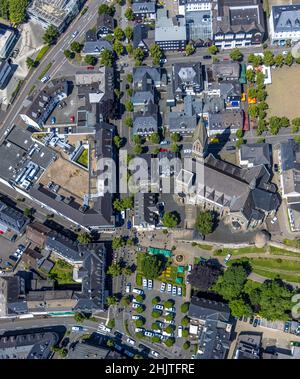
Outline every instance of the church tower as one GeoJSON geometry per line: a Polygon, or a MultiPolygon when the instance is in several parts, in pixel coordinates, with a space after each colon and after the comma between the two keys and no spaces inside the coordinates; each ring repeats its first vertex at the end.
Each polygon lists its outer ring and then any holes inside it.
{"type": "Polygon", "coordinates": [[[197,126],[194,132],[193,138],[192,153],[193,157],[194,157],[199,160],[203,160],[205,157],[207,153],[208,143],[208,137],[206,127],[202,115],[197,126]]]}

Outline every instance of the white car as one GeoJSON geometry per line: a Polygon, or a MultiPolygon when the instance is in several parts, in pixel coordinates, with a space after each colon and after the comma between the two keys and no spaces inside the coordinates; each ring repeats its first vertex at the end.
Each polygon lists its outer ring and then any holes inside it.
{"type": "Polygon", "coordinates": [[[159,304],[156,304],[154,307],[154,309],[159,310],[163,310],[164,308],[164,306],[159,304]]]}
{"type": "Polygon", "coordinates": [[[144,332],[144,328],[135,328],[135,333],[142,332],[144,332]]]}
{"type": "Polygon", "coordinates": [[[135,341],[133,339],[129,338],[127,338],[126,342],[132,345],[135,345],[135,341]]]}
{"type": "Polygon", "coordinates": [[[153,280],[152,279],[148,279],[148,289],[152,289],[153,287],[153,280]]]}
{"type": "Polygon", "coordinates": [[[77,29],[76,32],[75,30],[72,34],[72,37],[75,38],[78,34],[79,33],[77,29]]]}
{"type": "Polygon", "coordinates": [[[126,215],[125,210],[122,210],[121,212],[121,216],[124,221],[126,217],[126,215]]]}
{"type": "Polygon", "coordinates": [[[177,294],[178,296],[182,296],[182,289],[183,288],[179,287],[177,289],[177,294]]]}
{"type": "Polygon", "coordinates": [[[131,285],[129,282],[126,287],[126,293],[130,293],[131,291],[131,285]]]}
{"type": "Polygon", "coordinates": [[[132,320],[136,320],[135,321],[140,319],[140,316],[136,315],[132,315],[132,320]]]}
{"type": "Polygon", "coordinates": [[[50,76],[44,76],[41,80],[42,83],[45,83],[49,81],[50,80],[50,76]]]}
{"type": "Polygon", "coordinates": [[[164,331],[162,333],[163,336],[170,337],[174,337],[174,333],[173,332],[169,333],[168,333],[164,331]]]}
{"type": "Polygon", "coordinates": [[[288,51],[283,51],[282,54],[284,56],[288,54],[288,51]]]}
{"type": "Polygon", "coordinates": [[[167,308],[164,310],[170,313],[171,312],[172,313],[176,313],[176,311],[175,307],[170,307],[172,308],[167,308]]]}
{"type": "Polygon", "coordinates": [[[136,309],[140,307],[140,306],[144,306],[142,304],[135,302],[132,304],[132,308],[136,309]]]}
{"type": "Polygon", "coordinates": [[[167,292],[170,293],[172,292],[172,285],[171,284],[167,284],[167,292]]]}
{"type": "Polygon", "coordinates": [[[108,327],[103,324],[99,324],[98,329],[102,330],[102,331],[110,333],[111,332],[111,328],[108,327]]]}
{"type": "Polygon", "coordinates": [[[159,357],[159,353],[153,350],[151,351],[151,355],[153,355],[155,357],[159,357]]]}
{"type": "Polygon", "coordinates": [[[165,319],[164,318],[164,323],[168,324],[175,325],[175,320],[171,320],[169,321],[165,319]]]}
{"type": "Polygon", "coordinates": [[[153,337],[154,335],[155,334],[151,331],[146,331],[145,330],[144,335],[148,337],[153,337]]]}
{"type": "Polygon", "coordinates": [[[278,220],[277,216],[276,216],[271,220],[271,224],[273,224],[277,222],[278,220]]]}
{"type": "Polygon", "coordinates": [[[140,289],[137,288],[133,288],[132,292],[139,295],[144,295],[144,291],[140,289]]]}
{"type": "Polygon", "coordinates": [[[172,294],[173,296],[177,294],[177,286],[173,286],[172,289],[172,294]]]}
{"type": "Polygon", "coordinates": [[[227,254],[224,260],[225,265],[230,259],[231,259],[232,255],[233,254],[228,253],[230,254],[227,254]]]}
{"type": "Polygon", "coordinates": [[[191,272],[192,270],[192,265],[190,263],[188,266],[188,272],[191,272]]]}
{"type": "Polygon", "coordinates": [[[160,292],[165,292],[166,288],[166,283],[162,282],[160,288],[160,292]]]}
{"type": "Polygon", "coordinates": [[[181,338],[182,336],[182,332],[183,328],[180,324],[178,327],[178,337],[181,338]]]}
{"type": "Polygon", "coordinates": [[[143,287],[147,287],[148,285],[147,279],[145,277],[144,279],[143,277],[142,282],[143,287]]]}
{"type": "Polygon", "coordinates": [[[81,331],[84,329],[80,326],[73,326],[72,329],[72,331],[81,331]]]}

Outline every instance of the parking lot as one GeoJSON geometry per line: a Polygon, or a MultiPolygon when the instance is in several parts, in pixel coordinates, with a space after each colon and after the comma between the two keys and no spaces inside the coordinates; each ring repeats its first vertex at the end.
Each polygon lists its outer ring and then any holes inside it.
{"type": "Polygon", "coordinates": [[[24,235],[20,237],[19,237],[13,242],[7,239],[3,236],[0,236],[0,247],[1,245],[0,254],[0,270],[11,269],[17,264],[14,260],[10,259],[10,256],[13,256],[17,249],[19,244],[22,244],[26,246],[26,236],[24,235]]]}

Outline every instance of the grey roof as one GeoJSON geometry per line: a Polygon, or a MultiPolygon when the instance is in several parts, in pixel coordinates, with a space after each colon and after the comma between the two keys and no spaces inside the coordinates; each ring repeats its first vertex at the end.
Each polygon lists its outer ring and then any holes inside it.
{"type": "Polygon", "coordinates": [[[172,41],[187,41],[187,35],[186,22],[184,17],[178,18],[173,19],[168,17],[168,14],[165,8],[161,8],[157,10],[157,16],[155,28],[155,42],[172,41]]]}
{"type": "Polygon", "coordinates": [[[219,302],[193,296],[191,300],[188,315],[188,317],[192,319],[207,320],[207,319],[211,320],[227,322],[229,321],[230,314],[230,310],[228,305],[224,303],[219,302]]]}
{"type": "Polygon", "coordinates": [[[76,293],[75,296],[77,297],[78,301],[74,309],[88,312],[97,311],[103,311],[105,304],[105,277],[106,255],[106,249],[104,243],[99,243],[95,244],[91,244],[78,246],[80,253],[83,254],[84,258],[82,266],[83,267],[82,278],[82,288],[80,293],[76,293]]]}
{"type": "Polygon", "coordinates": [[[3,225],[9,229],[13,230],[14,232],[21,233],[25,230],[26,226],[29,222],[30,221],[27,217],[23,215],[23,213],[13,208],[8,206],[0,200],[0,225],[3,225]]]}
{"type": "Polygon", "coordinates": [[[169,128],[171,132],[178,132],[176,131],[183,132],[192,132],[196,129],[197,123],[197,118],[196,114],[190,115],[188,115],[183,112],[170,112],[169,115],[169,128]]]}
{"type": "Polygon", "coordinates": [[[139,66],[133,68],[133,82],[135,86],[136,89],[140,89],[138,87],[142,85],[143,80],[147,79],[147,82],[152,81],[152,84],[156,86],[161,84],[161,80],[162,76],[160,67],[139,66]]]}
{"type": "Polygon", "coordinates": [[[134,112],[133,119],[133,134],[145,134],[157,132],[158,128],[158,106],[155,104],[150,100],[148,104],[144,107],[144,109],[137,112],[134,112]]]}
{"type": "Polygon", "coordinates": [[[98,31],[98,34],[101,29],[102,28],[106,28],[112,32],[113,32],[114,27],[115,25],[114,18],[111,16],[105,13],[100,15],[99,15],[97,19],[97,33],[98,31]]]}
{"type": "Polygon", "coordinates": [[[56,252],[64,258],[71,261],[75,262],[79,262],[83,261],[83,255],[79,252],[78,247],[78,241],[73,241],[63,235],[58,233],[54,231],[51,231],[48,236],[45,243],[45,248],[48,250],[56,252]]]}
{"type": "Polygon", "coordinates": [[[134,0],[131,6],[134,14],[151,14],[156,13],[156,0],[142,1],[137,0],[139,1],[134,0]]]}
{"type": "Polygon", "coordinates": [[[215,113],[210,113],[209,118],[208,127],[211,132],[213,131],[217,131],[218,133],[227,132],[225,131],[230,132],[231,129],[242,129],[243,127],[243,111],[239,110],[226,110],[226,111],[215,113]]]}
{"type": "Polygon", "coordinates": [[[239,335],[237,343],[234,354],[234,359],[260,359],[260,350],[261,346],[262,336],[261,334],[253,333],[241,332],[239,335]]]}
{"type": "Polygon", "coordinates": [[[148,50],[151,44],[153,44],[154,40],[154,31],[150,29],[149,29],[148,25],[142,24],[139,23],[134,26],[133,31],[133,47],[136,48],[141,47],[147,50],[148,50]]]}
{"type": "Polygon", "coordinates": [[[148,225],[156,226],[158,221],[158,217],[157,213],[159,211],[155,208],[158,200],[157,194],[153,193],[145,193],[137,192],[134,197],[134,225],[137,226],[147,227],[148,225]],[[156,212],[153,212],[154,208],[156,212]]]}
{"type": "Polygon", "coordinates": [[[113,51],[111,44],[106,40],[99,39],[96,41],[86,41],[84,44],[84,46],[82,52],[83,54],[92,55],[98,55],[103,51],[101,50],[108,49],[109,51],[113,51]]]}
{"type": "Polygon", "coordinates": [[[285,5],[272,6],[272,15],[274,27],[274,31],[277,33],[290,32],[300,32],[300,4],[293,4],[291,5],[287,4],[285,5]]]}
{"type": "Polygon", "coordinates": [[[17,276],[10,277],[0,277],[0,315],[4,317],[8,315],[15,315],[27,313],[27,305],[24,297],[22,291],[24,292],[24,281],[21,277],[17,276]]]}
{"type": "Polygon", "coordinates": [[[202,71],[202,67],[200,62],[192,64],[186,63],[177,63],[173,64],[172,69],[172,73],[173,87],[174,95],[184,95],[188,91],[192,91],[195,93],[200,93],[204,88],[202,71]]]}
{"type": "Polygon", "coordinates": [[[271,164],[271,145],[266,143],[259,143],[255,144],[245,144],[241,145],[240,152],[240,156],[242,161],[248,161],[255,166],[258,165],[262,164],[269,165],[271,164]]]}
{"type": "Polygon", "coordinates": [[[280,152],[282,173],[283,189],[285,194],[292,193],[300,193],[300,145],[290,138],[289,140],[280,144],[280,152]]]}
{"type": "Polygon", "coordinates": [[[137,105],[150,103],[148,102],[150,101],[154,102],[154,96],[153,92],[149,91],[135,91],[131,99],[134,106],[137,105]]]}
{"type": "Polygon", "coordinates": [[[219,79],[226,80],[230,80],[235,79],[233,80],[238,80],[240,76],[240,64],[237,62],[224,61],[222,62],[218,62],[213,64],[212,66],[212,70],[214,78],[219,79]]]}

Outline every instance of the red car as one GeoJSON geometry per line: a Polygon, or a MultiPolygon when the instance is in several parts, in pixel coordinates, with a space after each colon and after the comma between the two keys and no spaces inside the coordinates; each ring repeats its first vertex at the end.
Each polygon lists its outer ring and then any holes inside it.
{"type": "Polygon", "coordinates": [[[87,70],[94,70],[94,66],[87,66],[87,70]]]}
{"type": "Polygon", "coordinates": [[[168,149],[164,149],[162,148],[161,147],[160,152],[168,152],[168,149]]]}
{"type": "Polygon", "coordinates": [[[72,116],[70,118],[71,123],[74,123],[75,122],[75,118],[76,117],[72,116]]]}

